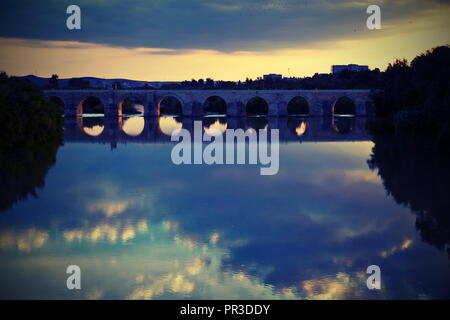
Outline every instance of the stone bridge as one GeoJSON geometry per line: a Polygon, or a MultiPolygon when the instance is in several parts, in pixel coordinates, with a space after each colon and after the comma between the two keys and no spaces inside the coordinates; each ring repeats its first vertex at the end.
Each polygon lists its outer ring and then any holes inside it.
{"type": "Polygon", "coordinates": [[[261,129],[279,129],[279,138],[281,143],[294,142],[300,143],[307,142],[369,141],[371,139],[366,129],[367,117],[311,117],[307,118],[295,117],[277,117],[247,118],[231,117],[213,118],[203,117],[199,118],[189,117],[132,117],[128,118],[122,117],[69,117],[64,119],[64,141],[69,142],[77,142],[110,144],[113,148],[119,143],[171,143],[171,132],[178,128],[185,128],[193,135],[194,121],[202,121],[203,132],[213,128],[222,132],[227,129],[241,129],[245,130],[252,128],[256,130],[261,129]],[[129,125],[128,121],[134,122],[134,125],[129,125]]]}
{"type": "Polygon", "coordinates": [[[267,116],[288,116],[288,104],[293,98],[300,97],[306,99],[308,106],[308,112],[310,116],[333,116],[335,103],[343,97],[349,98],[354,104],[355,115],[364,116],[372,114],[371,90],[113,90],[47,90],[43,93],[50,98],[57,98],[63,103],[66,117],[83,116],[83,102],[89,97],[97,97],[103,105],[105,117],[116,117],[122,115],[122,102],[128,98],[137,101],[144,107],[144,116],[158,116],[160,112],[160,105],[162,100],[167,97],[174,97],[181,103],[183,116],[204,116],[204,108],[206,100],[211,97],[221,97],[226,104],[226,116],[247,116],[247,104],[250,99],[257,97],[264,99],[268,106],[267,116]]]}

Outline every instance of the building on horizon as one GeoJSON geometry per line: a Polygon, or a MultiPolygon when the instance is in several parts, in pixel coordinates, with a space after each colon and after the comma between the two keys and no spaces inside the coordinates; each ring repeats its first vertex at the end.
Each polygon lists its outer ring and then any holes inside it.
{"type": "Polygon", "coordinates": [[[347,65],[332,65],[332,73],[335,74],[343,71],[346,70],[359,72],[364,71],[368,71],[369,69],[370,68],[366,65],[349,64],[347,65]]]}
{"type": "Polygon", "coordinates": [[[263,79],[266,80],[280,80],[284,77],[280,74],[265,74],[267,75],[263,75],[263,79]]]}

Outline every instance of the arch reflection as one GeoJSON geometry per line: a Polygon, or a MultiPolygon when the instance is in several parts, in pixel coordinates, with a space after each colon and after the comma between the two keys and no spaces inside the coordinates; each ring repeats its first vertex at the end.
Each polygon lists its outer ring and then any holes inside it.
{"type": "Polygon", "coordinates": [[[215,136],[213,135],[223,134],[227,128],[227,123],[226,118],[218,117],[214,118],[204,118],[203,123],[203,127],[205,131],[208,135],[215,136]]]}
{"type": "Polygon", "coordinates": [[[172,116],[161,116],[158,120],[159,128],[162,133],[166,135],[171,135],[173,131],[177,130],[182,128],[182,122],[181,118],[176,117],[172,116]]]}
{"type": "Polygon", "coordinates": [[[78,125],[81,130],[86,134],[90,136],[99,136],[104,130],[105,125],[103,117],[82,117],[78,119],[78,125]]]}
{"type": "Polygon", "coordinates": [[[308,122],[306,118],[302,117],[289,117],[287,121],[287,125],[290,132],[298,136],[303,136],[306,132],[308,128],[308,122]]]}
{"type": "Polygon", "coordinates": [[[266,117],[250,117],[246,119],[247,124],[247,128],[251,128],[257,130],[261,129],[263,130],[267,130],[268,126],[268,121],[266,117]]]}
{"type": "Polygon", "coordinates": [[[336,132],[344,135],[350,133],[354,129],[356,124],[356,120],[355,117],[333,117],[333,127],[336,132]]]}
{"type": "Polygon", "coordinates": [[[145,119],[142,117],[133,116],[135,117],[130,117],[122,118],[122,123],[121,128],[124,133],[130,136],[136,136],[140,135],[143,131],[145,126],[145,119]]]}

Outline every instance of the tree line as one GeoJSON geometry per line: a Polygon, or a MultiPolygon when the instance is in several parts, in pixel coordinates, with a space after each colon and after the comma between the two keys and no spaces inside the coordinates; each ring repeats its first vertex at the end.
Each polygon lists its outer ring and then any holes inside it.
{"type": "Polygon", "coordinates": [[[398,59],[393,63],[389,64],[382,77],[383,83],[381,90],[373,94],[376,115],[385,121],[377,121],[375,131],[389,134],[402,135],[405,139],[414,138],[416,142],[420,139],[434,151],[450,153],[450,45],[433,48],[419,55],[409,63],[406,59],[398,59]]]}
{"type": "Polygon", "coordinates": [[[10,77],[4,73],[0,73],[0,121],[2,125],[0,132],[0,194],[0,211],[5,210],[21,199],[36,195],[36,189],[44,186],[45,177],[49,168],[55,163],[57,150],[62,143],[62,127],[63,121],[61,109],[51,103],[33,83],[29,80],[16,77],[10,77]]]}

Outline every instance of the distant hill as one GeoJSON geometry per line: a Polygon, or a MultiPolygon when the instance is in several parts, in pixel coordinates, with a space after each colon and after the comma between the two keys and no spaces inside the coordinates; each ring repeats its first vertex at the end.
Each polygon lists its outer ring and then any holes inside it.
{"type": "MultiPolygon", "coordinates": [[[[146,84],[151,87],[158,88],[165,84],[169,84],[180,83],[175,81],[141,81],[126,79],[108,79],[92,77],[78,77],[78,79],[82,79],[89,82],[90,86],[94,88],[112,88],[112,84],[119,82],[123,89],[129,89],[142,87],[146,84]]],[[[49,78],[38,77],[33,75],[29,75],[21,77],[31,80],[34,83],[41,88],[48,85],[49,78]]],[[[67,87],[71,78],[66,78],[62,79],[59,79],[59,87],[63,88],[67,87]]]]}

